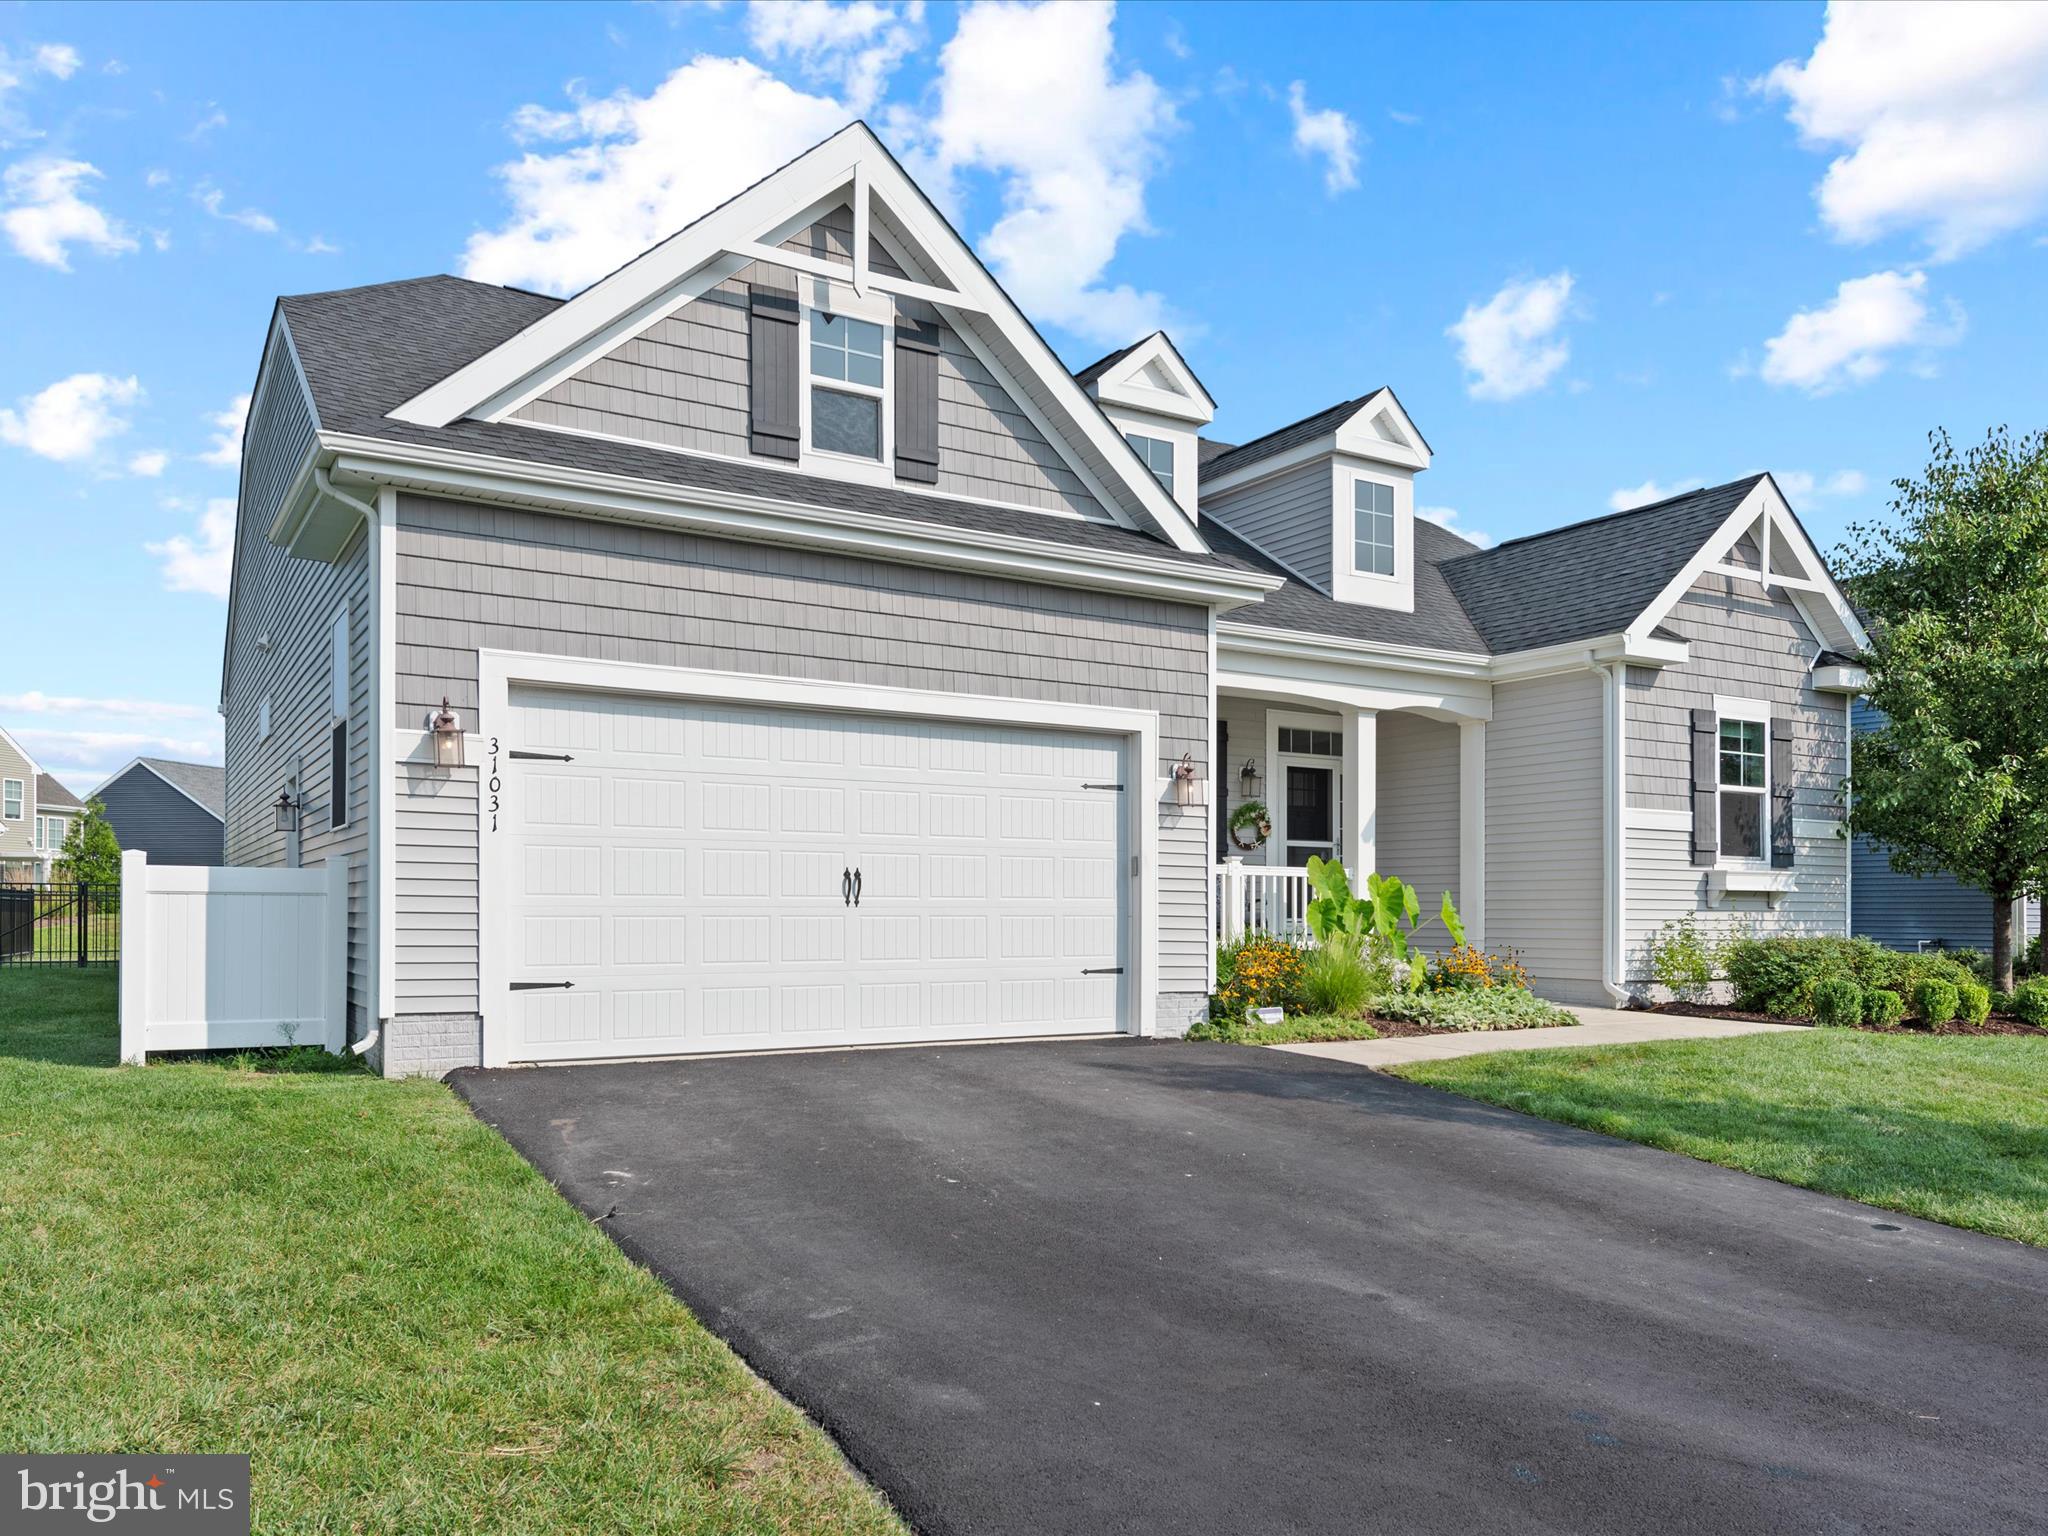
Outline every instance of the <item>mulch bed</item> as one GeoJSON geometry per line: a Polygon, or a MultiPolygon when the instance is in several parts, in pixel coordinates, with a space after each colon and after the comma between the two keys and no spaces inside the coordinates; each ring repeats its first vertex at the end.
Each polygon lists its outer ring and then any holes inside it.
{"type": "MultiPolygon", "coordinates": [[[[1866,1032],[1894,1035],[1989,1036],[2024,1036],[2048,1038],[2048,1030],[2029,1025],[2012,1016],[1993,1013],[1980,1025],[1972,1025],[1958,1019],[1932,1029],[1912,1022],[1884,1027],[1866,1023],[1853,1026],[1866,1032]]],[[[1672,1002],[1641,1010],[1655,1013],[1717,1019],[1788,1024],[1810,1024],[1808,1020],[1784,1019],[1760,1013],[1713,1005],[1672,1002]]]]}
{"type": "Polygon", "coordinates": [[[1434,1028],[1419,1022],[1385,1018],[1369,1012],[1367,1018],[1381,1038],[1404,1038],[1441,1035],[1452,1032],[1434,1028]]]}

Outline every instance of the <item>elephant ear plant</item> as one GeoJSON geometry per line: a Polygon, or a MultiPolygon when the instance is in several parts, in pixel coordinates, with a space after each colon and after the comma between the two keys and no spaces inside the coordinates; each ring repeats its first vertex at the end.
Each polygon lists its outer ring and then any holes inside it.
{"type": "MultiPolygon", "coordinates": [[[[1369,873],[1364,897],[1354,895],[1347,872],[1339,862],[1310,856],[1307,867],[1308,880],[1316,896],[1307,909],[1307,923],[1320,944],[1355,946],[1360,954],[1379,952],[1407,968],[1408,988],[1419,991],[1427,973],[1413,941],[1431,919],[1421,919],[1419,899],[1414,889],[1395,877],[1369,873]]],[[[1448,891],[1444,892],[1438,916],[1454,945],[1465,944],[1464,930],[1448,891]]]]}

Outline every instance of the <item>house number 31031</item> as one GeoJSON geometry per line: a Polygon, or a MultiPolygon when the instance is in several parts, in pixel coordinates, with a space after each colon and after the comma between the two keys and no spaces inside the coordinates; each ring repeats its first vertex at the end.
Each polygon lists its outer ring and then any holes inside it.
{"type": "Polygon", "coordinates": [[[499,739],[494,736],[490,744],[490,774],[487,786],[489,796],[490,826],[494,834],[498,829],[498,817],[502,784],[499,774],[499,739]]]}

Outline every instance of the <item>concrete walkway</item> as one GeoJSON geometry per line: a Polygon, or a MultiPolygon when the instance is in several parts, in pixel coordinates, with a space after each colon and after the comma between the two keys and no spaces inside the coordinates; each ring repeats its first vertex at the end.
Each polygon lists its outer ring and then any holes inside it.
{"type": "Polygon", "coordinates": [[[1806,1028],[1800,1025],[1677,1016],[1599,1008],[1573,1008],[1583,1023],[1576,1026],[1496,1032],[1470,1032],[1377,1040],[1275,1045],[1273,1049],[1377,1068],[1410,1062],[1498,1052],[1720,1037],[1806,1028]]]}

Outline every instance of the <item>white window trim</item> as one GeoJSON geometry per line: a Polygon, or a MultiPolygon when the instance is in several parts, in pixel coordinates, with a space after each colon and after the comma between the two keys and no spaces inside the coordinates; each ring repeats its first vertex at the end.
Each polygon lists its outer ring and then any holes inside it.
{"type": "Polygon", "coordinates": [[[1180,474],[1180,456],[1177,442],[1173,437],[1155,435],[1126,428],[1123,432],[1126,440],[1137,454],[1147,470],[1157,481],[1159,473],[1151,466],[1150,449],[1153,445],[1165,448],[1169,461],[1168,480],[1160,482],[1169,495],[1174,495],[1180,474]]]}
{"type": "Polygon", "coordinates": [[[351,692],[352,641],[348,608],[343,607],[335,615],[330,628],[330,718],[336,722],[348,718],[351,692]]]}
{"type": "Polygon", "coordinates": [[[1715,771],[1717,869],[1725,871],[1771,872],[1772,812],[1772,762],[1771,731],[1772,709],[1767,701],[1718,695],[1714,699],[1716,718],[1715,741],[1716,766],[1715,771]],[[1720,726],[1725,721],[1762,724],[1764,740],[1763,751],[1764,785],[1758,790],[1736,788],[1734,793],[1759,796],[1759,856],[1731,856],[1723,841],[1720,798],[1725,789],[1719,782],[1720,726]]]}
{"type": "Polygon", "coordinates": [[[268,740],[272,732],[271,709],[271,697],[266,694],[260,699],[257,720],[257,739],[261,741],[268,740]]]}
{"type": "Polygon", "coordinates": [[[1290,766],[1327,770],[1331,773],[1331,822],[1333,857],[1340,855],[1343,848],[1344,766],[1342,752],[1343,717],[1310,713],[1293,713],[1268,708],[1266,724],[1266,803],[1273,822],[1273,832],[1262,851],[1273,850],[1264,867],[1287,867],[1289,832],[1287,824],[1286,769],[1290,766]],[[1278,735],[1283,728],[1335,731],[1339,734],[1339,753],[1330,756],[1281,752],[1278,735]]]}
{"type": "Polygon", "coordinates": [[[895,485],[893,440],[895,384],[894,307],[887,299],[864,297],[820,281],[810,299],[800,304],[799,338],[800,370],[800,466],[821,473],[869,480],[876,484],[895,485]],[[838,316],[861,320],[881,326],[883,383],[880,389],[847,381],[818,379],[810,370],[814,313],[822,310],[838,316]],[[819,386],[879,400],[880,452],[879,460],[819,449],[812,443],[812,395],[819,386]]]}
{"type": "Polygon", "coordinates": [[[1339,601],[1403,612],[1414,611],[1414,491],[1412,479],[1396,471],[1339,462],[1332,469],[1330,594],[1339,601]],[[1356,484],[1362,480],[1389,487],[1393,494],[1395,555],[1391,575],[1355,570],[1356,484]]]}
{"type": "Polygon", "coordinates": [[[47,818],[38,815],[35,819],[35,847],[40,851],[47,849],[47,818]]]}
{"type": "Polygon", "coordinates": [[[1346,548],[1350,573],[1354,578],[1391,584],[1398,582],[1401,574],[1400,523],[1397,486],[1392,482],[1367,474],[1352,474],[1347,481],[1347,510],[1350,536],[1346,548]],[[1389,550],[1392,569],[1386,572],[1361,569],[1357,564],[1358,543],[1356,491],[1361,483],[1383,488],[1389,493],[1390,536],[1389,550]]]}
{"type": "Polygon", "coordinates": [[[13,820],[23,820],[26,808],[26,783],[23,779],[9,778],[0,782],[0,819],[13,820]],[[10,812],[5,808],[10,802],[15,808],[10,812]]]}

